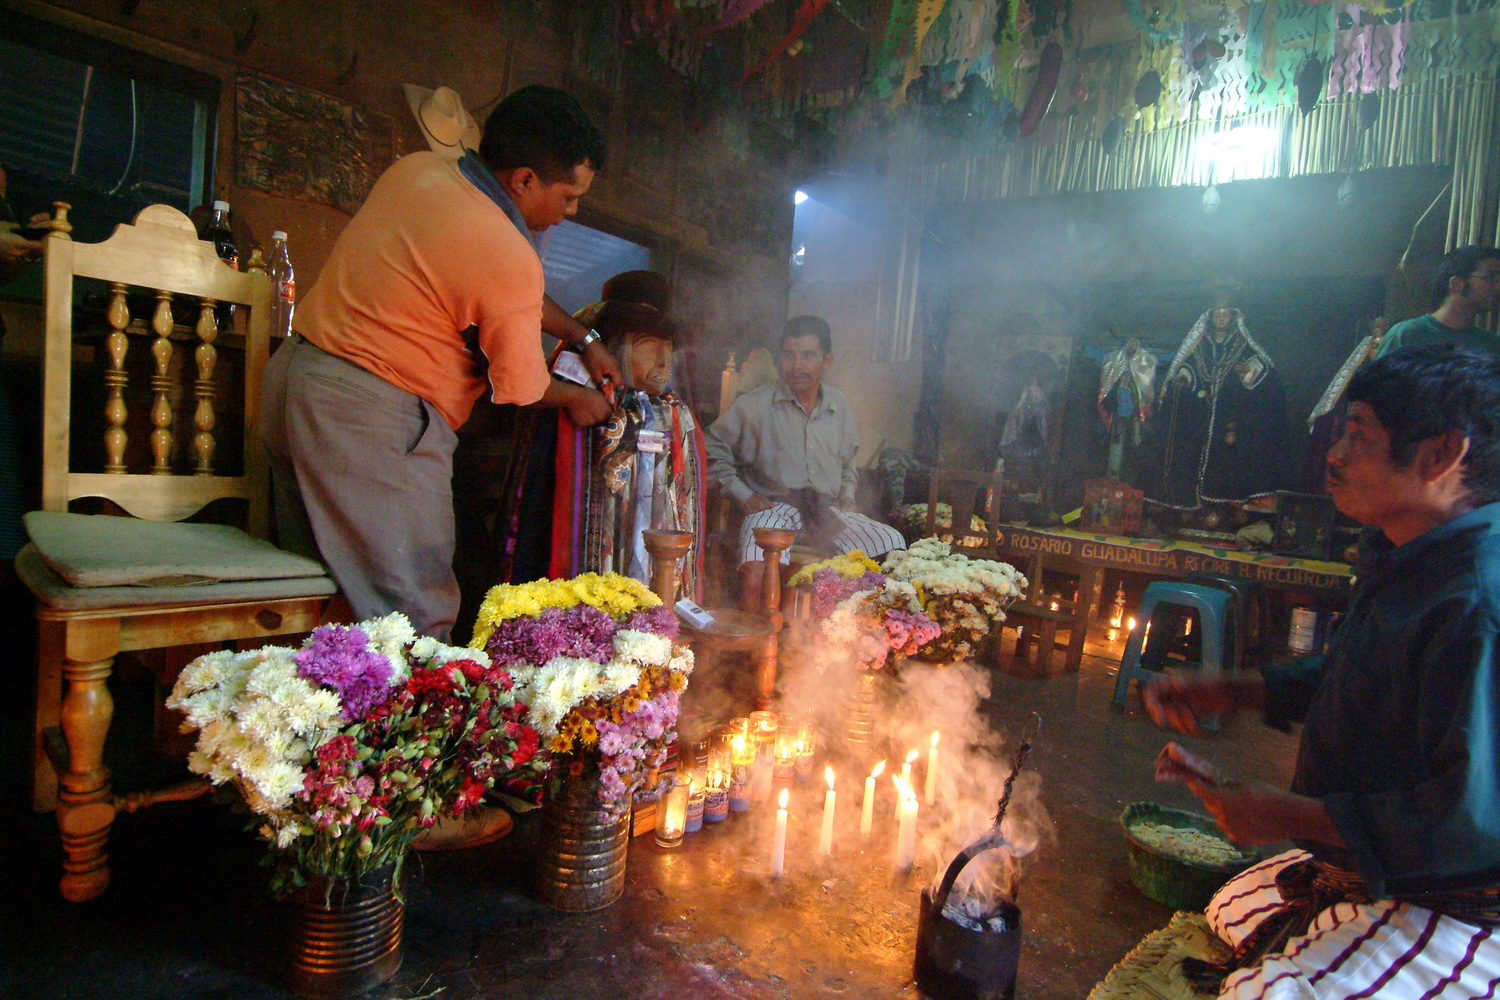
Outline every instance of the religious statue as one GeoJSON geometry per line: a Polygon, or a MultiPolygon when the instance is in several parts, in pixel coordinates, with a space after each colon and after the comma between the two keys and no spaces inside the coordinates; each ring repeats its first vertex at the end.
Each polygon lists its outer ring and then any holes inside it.
{"type": "Polygon", "coordinates": [[[1348,357],[1338,369],[1308,418],[1309,438],[1305,462],[1303,488],[1312,493],[1326,493],[1324,478],[1327,453],[1342,435],[1347,407],[1343,395],[1356,371],[1365,363],[1377,357],[1391,322],[1386,317],[1377,316],[1370,321],[1369,332],[1358,341],[1348,357]]]}
{"type": "Polygon", "coordinates": [[[1223,301],[1199,316],[1171,362],[1163,382],[1158,432],[1161,436],[1161,476],[1154,489],[1148,485],[1148,499],[1159,505],[1188,511],[1201,509],[1205,503],[1238,503],[1282,488],[1287,457],[1282,385],[1271,357],[1249,333],[1242,312],[1223,301]]]}
{"type": "Polygon", "coordinates": [[[1138,479],[1136,466],[1145,440],[1144,429],[1152,414],[1156,400],[1155,383],[1157,364],[1157,354],[1141,347],[1138,338],[1130,337],[1122,347],[1106,356],[1102,368],[1097,403],[1099,415],[1109,433],[1108,470],[1110,476],[1134,483],[1138,479]]]}
{"type": "MultiPolygon", "coordinates": [[[[587,572],[617,572],[650,584],[651,563],[641,532],[652,528],[700,534],[705,521],[702,479],[705,460],[701,430],[692,412],[670,387],[676,326],[666,314],[668,294],[665,278],[651,271],[633,271],[617,275],[604,284],[604,300],[577,312],[576,318],[600,334],[604,343],[620,361],[624,384],[615,390],[614,414],[595,428],[577,429],[560,410],[549,576],[560,578],[587,572]]],[[[678,593],[696,600],[700,597],[702,554],[701,536],[679,568],[678,593]]]]}

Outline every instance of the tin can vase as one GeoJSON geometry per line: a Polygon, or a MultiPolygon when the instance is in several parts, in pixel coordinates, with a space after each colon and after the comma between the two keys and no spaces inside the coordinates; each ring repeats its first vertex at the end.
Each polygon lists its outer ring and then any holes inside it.
{"type": "Polygon", "coordinates": [[[290,991],[309,1000],[338,1000],[367,992],[391,979],[402,965],[403,903],[397,898],[394,863],[345,881],[316,878],[293,894],[289,901],[289,943],[286,977],[290,991]]]}
{"type": "Polygon", "coordinates": [[[878,683],[878,671],[860,670],[853,679],[845,713],[844,740],[852,751],[865,751],[876,738],[875,723],[879,698],[878,683]]]}
{"type": "Polygon", "coordinates": [[[587,912],[607,907],[619,899],[624,890],[629,833],[629,798],[617,803],[604,803],[597,769],[587,768],[577,776],[565,770],[559,779],[548,781],[542,804],[540,855],[538,862],[538,896],[543,903],[564,912],[587,912]]]}

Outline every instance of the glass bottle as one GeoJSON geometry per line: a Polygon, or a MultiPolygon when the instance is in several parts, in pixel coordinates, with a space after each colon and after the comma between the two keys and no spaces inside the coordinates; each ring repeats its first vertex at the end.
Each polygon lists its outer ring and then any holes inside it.
{"type": "MultiPolygon", "coordinates": [[[[213,215],[201,234],[201,238],[212,243],[216,253],[222,261],[235,270],[239,270],[239,253],[229,223],[229,205],[227,201],[217,200],[213,202],[213,215]]],[[[233,331],[235,308],[233,303],[221,303],[217,311],[220,330],[233,331]]]]}
{"type": "Polygon", "coordinates": [[[295,277],[285,232],[278,230],[272,233],[272,246],[267,272],[273,285],[271,337],[286,338],[291,335],[295,303],[295,277]]]}

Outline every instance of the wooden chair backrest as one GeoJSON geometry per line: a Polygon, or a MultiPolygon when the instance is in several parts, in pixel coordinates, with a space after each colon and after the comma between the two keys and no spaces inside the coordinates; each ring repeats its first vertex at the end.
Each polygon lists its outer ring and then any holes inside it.
{"type": "Polygon", "coordinates": [[[952,508],[951,535],[955,545],[966,539],[981,539],[984,545],[993,549],[997,533],[997,519],[1002,486],[1002,474],[975,470],[933,469],[930,478],[925,535],[936,538],[942,531],[937,515],[938,502],[948,502],[952,508]],[[976,513],[986,524],[983,532],[972,529],[972,518],[976,513]]]}
{"type": "Polygon", "coordinates": [[[103,496],[138,518],[180,521],[214,500],[239,497],[248,503],[247,530],[262,538],[266,533],[268,510],[267,468],[257,431],[261,375],[268,356],[272,286],[263,270],[236,271],[219,259],[211,242],[200,240],[189,217],[169,205],[151,205],[141,211],[132,224],[120,224],[108,239],[95,245],[72,241],[65,206],[45,239],[42,508],[65,512],[72,499],[103,496]],[[71,466],[75,279],[100,279],[110,284],[105,341],[103,471],[75,471],[71,466]],[[248,315],[244,330],[242,458],[237,476],[216,473],[215,398],[221,394],[218,341],[232,338],[218,327],[214,306],[229,302],[248,315]],[[128,356],[132,340],[149,351],[156,372],[150,378],[149,468],[126,469],[128,356]],[[156,295],[153,312],[132,330],[126,294],[133,288],[146,288],[156,295]],[[173,378],[174,335],[191,343],[194,379],[178,385],[173,378]],[[172,466],[174,431],[190,435],[193,467],[187,475],[172,466]],[[173,327],[172,302],[192,300],[196,318],[190,331],[173,327]],[[181,394],[196,400],[190,427],[175,428],[173,400],[181,394]]]}

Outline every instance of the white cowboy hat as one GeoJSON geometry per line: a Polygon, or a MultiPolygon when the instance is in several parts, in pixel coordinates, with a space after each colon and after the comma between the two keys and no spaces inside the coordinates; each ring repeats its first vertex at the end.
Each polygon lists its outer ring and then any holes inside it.
{"type": "Polygon", "coordinates": [[[465,149],[479,150],[482,134],[480,126],[466,110],[459,95],[449,87],[441,86],[434,90],[406,83],[403,88],[423,135],[432,151],[450,159],[460,159],[465,149]]]}

